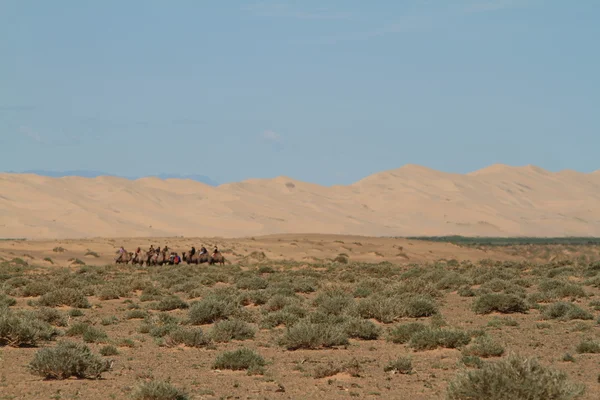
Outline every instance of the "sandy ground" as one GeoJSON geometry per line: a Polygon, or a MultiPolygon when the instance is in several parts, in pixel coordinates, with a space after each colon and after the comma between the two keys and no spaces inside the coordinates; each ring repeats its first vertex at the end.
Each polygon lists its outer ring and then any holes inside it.
{"type": "MultiPolygon", "coordinates": [[[[318,398],[443,399],[448,381],[461,369],[459,349],[441,349],[414,352],[405,345],[392,344],[383,338],[372,341],[352,340],[347,348],[287,351],[276,344],[276,339],[285,329],[259,330],[253,340],[218,344],[217,348],[160,347],[150,336],[139,333],[140,320],[125,320],[125,299],[103,300],[95,296],[89,296],[92,308],[84,310],[84,316],[71,320],[86,322],[104,330],[112,341],[131,339],[135,347],[119,346],[113,369],[97,381],[84,380],[46,381],[29,373],[26,367],[38,348],[0,347],[0,399],[129,399],[140,381],[156,379],[171,379],[172,383],[189,391],[191,399],[311,399],[318,398]],[[265,375],[249,376],[243,371],[214,370],[210,367],[218,353],[247,346],[259,352],[268,362],[265,375]],[[356,359],[362,367],[358,377],[344,372],[317,379],[313,376],[316,367],[329,364],[342,365],[356,359]],[[388,362],[402,355],[413,359],[413,373],[409,375],[386,373],[382,370],[388,362]],[[102,325],[101,320],[115,315],[120,321],[114,325],[102,325]]],[[[72,262],[77,258],[89,265],[102,265],[110,263],[118,246],[123,245],[132,252],[136,246],[167,245],[176,251],[187,250],[191,245],[211,247],[216,244],[224,251],[229,261],[250,270],[257,261],[279,263],[283,260],[302,261],[302,268],[315,268],[341,253],[347,254],[350,260],[371,263],[386,261],[405,269],[411,264],[439,260],[532,260],[532,254],[555,257],[547,252],[517,251],[513,248],[481,250],[442,243],[434,243],[411,240],[342,235],[295,235],[262,236],[233,239],[205,238],[101,238],[86,240],[0,241],[0,257],[5,260],[20,258],[32,265],[41,265],[47,271],[59,273],[62,267],[75,272],[82,267],[72,262]]],[[[542,321],[538,310],[510,316],[518,325],[491,328],[486,325],[494,318],[505,318],[502,314],[476,315],[470,310],[473,298],[460,296],[451,289],[441,301],[440,311],[448,326],[467,330],[483,328],[509,352],[537,356],[543,364],[565,370],[573,381],[584,383],[589,387],[583,399],[598,399],[598,354],[576,354],[573,347],[583,338],[599,339],[596,310],[593,321],[542,321]],[[576,362],[561,362],[565,353],[575,354],[576,362]]],[[[587,309],[590,300],[600,299],[599,289],[586,287],[589,299],[575,299],[576,303],[587,309]]],[[[18,298],[14,309],[31,309],[27,302],[32,298],[18,298]]],[[[144,276],[148,273],[131,266],[122,266],[122,271],[144,276]]],[[[171,314],[185,319],[187,310],[173,310],[171,314]]],[[[89,343],[90,348],[97,353],[104,343],[89,343]]],[[[127,299],[140,303],[140,292],[127,299]]],[[[315,298],[315,292],[305,295],[307,303],[315,298]]],[[[70,307],[56,307],[63,313],[70,307]]],[[[211,324],[200,326],[207,332],[211,324]]],[[[556,249],[556,253],[563,253],[565,249],[556,249]]],[[[415,319],[404,319],[399,322],[409,322],[415,319]]]]}
{"type": "Polygon", "coordinates": [[[71,177],[51,178],[28,174],[0,174],[0,238],[29,238],[41,239],[103,237],[219,236],[228,237],[289,233],[314,233],[389,236],[445,235],[486,236],[600,236],[600,171],[588,174],[572,171],[550,172],[533,166],[519,167],[496,165],[464,175],[445,173],[414,165],[408,165],[398,169],[374,174],[351,185],[326,187],[283,177],[271,179],[253,179],[214,187],[190,180],[146,178],[131,180],[110,177],[88,178],[71,177]]]}
{"type": "Polygon", "coordinates": [[[145,251],[153,244],[155,248],[167,246],[172,250],[181,254],[194,246],[198,250],[204,245],[210,252],[216,244],[229,263],[257,262],[263,259],[303,261],[312,263],[328,261],[340,254],[346,254],[350,261],[374,263],[386,261],[398,264],[433,261],[441,259],[471,260],[475,261],[488,258],[498,260],[522,260],[528,258],[515,254],[510,254],[502,249],[482,250],[445,243],[438,243],[416,240],[344,235],[306,234],[286,234],[261,236],[233,239],[213,238],[112,238],[16,241],[0,241],[0,257],[7,259],[18,257],[44,265],[71,265],[76,258],[88,264],[95,265],[109,264],[113,261],[120,246],[124,246],[127,251],[132,252],[139,246],[145,251]],[[51,262],[43,259],[50,258],[51,262]]]}

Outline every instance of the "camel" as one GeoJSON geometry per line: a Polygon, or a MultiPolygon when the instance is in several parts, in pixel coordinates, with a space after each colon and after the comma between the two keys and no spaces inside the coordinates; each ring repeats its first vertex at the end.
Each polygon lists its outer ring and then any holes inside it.
{"type": "Polygon", "coordinates": [[[135,253],[132,260],[131,261],[132,265],[137,264],[141,265],[142,267],[144,263],[144,259],[141,252],[139,253],[135,253]]]}
{"type": "Polygon", "coordinates": [[[224,265],[225,263],[225,259],[223,255],[219,252],[215,252],[210,258],[209,264],[212,265],[219,263],[220,265],[224,265]]]}
{"type": "Polygon", "coordinates": [[[201,254],[197,253],[192,256],[190,256],[190,251],[186,252],[184,252],[183,255],[182,260],[186,262],[188,264],[195,264],[210,263],[212,258],[209,254],[205,253],[206,254],[201,254]]]}
{"type": "Polygon", "coordinates": [[[115,263],[123,263],[128,264],[133,258],[133,252],[124,252],[126,253],[119,254],[119,256],[115,259],[115,263]]]}

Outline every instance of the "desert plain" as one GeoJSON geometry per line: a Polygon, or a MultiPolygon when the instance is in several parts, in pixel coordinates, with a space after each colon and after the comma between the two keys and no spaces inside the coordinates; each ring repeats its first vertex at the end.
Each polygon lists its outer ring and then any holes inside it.
{"type": "Polygon", "coordinates": [[[0,179],[0,297],[0,399],[311,399],[315,398],[424,399],[599,399],[600,384],[600,245],[593,237],[600,228],[597,215],[600,183],[596,174],[552,173],[534,168],[492,168],[468,177],[412,167],[383,174],[352,187],[322,188],[284,178],[216,187],[181,181],[57,178],[3,174],[0,179]],[[226,259],[225,265],[135,265],[114,263],[118,248],[147,250],[151,244],[181,253],[193,247],[219,248],[226,259]],[[502,245],[480,240],[409,238],[413,236],[448,235],[483,236],[507,237],[502,245]],[[590,236],[564,243],[559,240],[535,241],[511,236],[590,236]]]}

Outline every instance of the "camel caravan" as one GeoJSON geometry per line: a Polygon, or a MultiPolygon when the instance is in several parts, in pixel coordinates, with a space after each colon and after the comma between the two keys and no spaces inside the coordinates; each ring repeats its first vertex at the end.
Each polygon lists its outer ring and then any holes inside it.
{"type": "Polygon", "coordinates": [[[152,244],[147,251],[142,251],[139,246],[135,252],[128,252],[122,247],[117,251],[118,255],[114,263],[135,264],[151,266],[156,265],[160,266],[165,265],[177,265],[183,262],[190,264],[201,264],[206,263],[210,265],[219,264],[224,266],[225,259],[216,246],[215,247],[212,254],[209,254],[205,247],[202,247],[198,253],[193,246],[190,251],[184,252],[181,257],[177,252],[170,251],[167,245],[162,249],[159,247],[155,248],[152,244]]]}

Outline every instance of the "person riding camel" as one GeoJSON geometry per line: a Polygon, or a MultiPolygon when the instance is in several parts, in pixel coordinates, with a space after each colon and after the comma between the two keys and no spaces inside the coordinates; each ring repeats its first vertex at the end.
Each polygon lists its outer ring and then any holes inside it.
{"type": "Polygon", "coordinates": [[[190,252],[190,256],[191,256],[195,255],[196,251],[195,247],[193,246],[192,245],[190,252]]]}
{"type": "Polygon", "coordinates": [[[207,250],[203,245],[200,250],[200,253],[198,254],[202,255],[207,254],[207,250]]]}
{"type": "Polygon", "coordinates": [[[117,259],[118,260],[122,259],[124,255],[126,252],[123,246],[121,246],[118,251],[119,255],[117,259]]]}
{"type": "Polygon", "coordinates": [[[212,257],[215,257],[219,252],[218,248],[216,247],[218,246],[215,246],[213,252],[212,257]]]}

